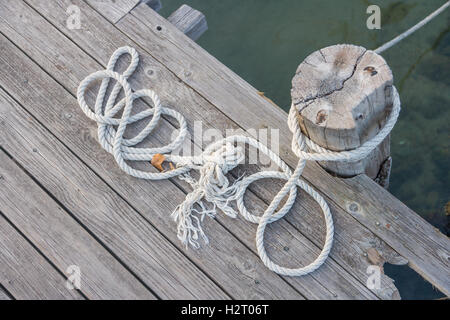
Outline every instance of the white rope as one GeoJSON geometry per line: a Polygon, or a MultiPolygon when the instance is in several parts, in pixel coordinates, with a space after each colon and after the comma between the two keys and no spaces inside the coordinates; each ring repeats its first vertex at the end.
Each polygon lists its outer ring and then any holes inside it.
{"type": "Polygon", "coordinates": [[[378,54],[379,54],[393,46],[413,33],[422,27],[442,12],[450,5],[450,0],[445,3],[439,8],[412,27],[396,37],[378,48],[373,51],[377,53],[378,54]]]}
{"type": "Polygon", "coordinates": [[[178,237],[186,246],[199,247],[199,236],[208,244],[208,240],[200,224],[205,216],[215,217],[218,208],[230,217],[236,217],[237,213],[230,205],[231,200],[236,202],[239,213],[250,222],[258,224],[256,235],[256,247],[263,263],[271,270],[282,275],[297,276],[308,274],[322,265],[328,256],[332,247],[334,228],[330,209],[321,195],[300,178],[307,161],[356,161],[365,157],[387,136],[394,126],[400,112],[400,100],[395,87],[393,109],[383,129],[374,137],[356,149],[350,151],[332,152],[319,146],[302,134],[296,118],[297,111],[295,106],[291,106],[288,121],[288,125],[293,134],[292,150],[300,158],[297,166],[293,172],[279,156],[255,139],[240,135],[231,136],[211,144],[198,156],[178,156],[169,154],[182,145],[187,133],[187,125],[183,115],[173,110],[161,106],[160,99],[154,91],[146,89],[133,92],[127,80],[135,70],[139,62],[138,54],[132,47],[122,47],[115,51],[110,60],[106,70],[96,72],[90,75],[80,83],[77,94],[79,105],[87,116],[98,123],[98,135],[100,143],[107,152],[111,153],[122,170],[135,177],[152,180],[168,179],[177,176],[186,181],[193,187],[193,191],[187,195],[185,201],[176,208],[172,215],[173,219],[178,223],[178,237]],[[297,195],[297,187],[301,188],[317,202],[323,211],[326,227],[325,243],[318,257],[308,266],[297,268],[288,268],[277,265],[268,257],[264,245],[264,233],[267,225],[285,216],[293,206],[297,195]],[[252,183],[265,178],[283,179],[287,181],[261,216],[251,214],[244,205],[244,195],[248,187],[252,183]],[[225,175],[245,159],[241,147],[234,147],[237,143],[250,145],[267,155],[282,171],[262,171],[231,183],[225,175]],[[152,148],[141,148],[135,146],[152,133],[162,114],[175,118],[179,124],[179,132],[175,139],[165,146],[152,148]],[[148,172],[135,169],[128,165],[125,161],[149,161],[157,154],[164,154],[166,160],[176,163],[176,169],[165,172],[148,172]],[[92,82],[99,79],[102,81],[93,111],[86,103],[84,96],[87,88],[92,82]],[[129,139],[123,137],[127,125],[143,119],[150,119],[145,128],[134,137],[129,139]],[[153,107],[132,115],[133,101],[146,95],[153,101],[153,107]],[[122,54],[129,54],[132,62],[122,75],[114,71],[115,64],[122,54]],[[117,80],[104,107],[105,95],[111,78],[117,80]],[[199,170],[200,177],[197,181],[188,174],[191,169],[199,170]],[[287,194],[287,200],[278,212],[275,211],[287,194]],[[117,97],[122,89],[125,97],[116,103],[117,97]],[[210,202],[213,208],[206,208],[204,201],[210,202]],[[118,116],[120,110],[122,115],[118,116]]]}

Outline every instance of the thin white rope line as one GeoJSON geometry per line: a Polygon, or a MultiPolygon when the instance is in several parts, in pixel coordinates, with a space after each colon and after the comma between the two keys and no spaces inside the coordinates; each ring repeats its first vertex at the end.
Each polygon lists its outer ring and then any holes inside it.
{"type": "Polygon", "coordinates": [[[374,50],[375,53],[379,54],[393,46],[413,33],[425,25],[445,10],[450,4],[450,0],[449,0],[432,13],[419,22],[415,25],[396,37],[374,50]]]}
{"type": "Polygon", "coordinates": [[[199,247],[198,241],[200,237],[208,244],[208,239],[202,228],[201,223],[205,216],[215,217],[218,208],[229,217],[237,217],[237,212],[229,205],[232,201],[236,202],[238,212],[247,220],[258,225],[256,233],[256,245],[258,254],[265,265],[271,270],[282,275],[297,276],[308,274],[321,266],[329,255],[333,242],[334,226],[330,210],[324,198],[305,181],[300,178],[307,161],[314,160],[339,161],[354,161],[366,156],[387,136],[394,126],[400,111],[400,99],[394,86],[394,106],[384,127],[373,137],[358,148],[350,151],[332,152],[317,145],[302,134],[296,116],[296,108],[292,104],[288,119],[288,126],[293,134],[292,150],[299,158],[297,166],[293,172],[280,156],[252,137],[240,135],[233,135],[212,143],[198,156],[179,156],[172,153],[182,145],[187,135],[187,124],[184,117],[177,111],[162,106],[158,95],[151,90],[146,89],[133,92],[127,80],[138,66],[139,58],[135,48],[123,47],[115,51],[111,57],[106,70],[95,72],[84,79],[79,85],[77,96],[80,107],[87,116],[98,123],[98,136],[100,144],[105,150],[113,155],[120,168],[128,174],[138,178],[153,180],[169,179],[176,176],[192,185],[193,191],[187,194],[185,201],[174,210],[171,216],[177,223],[177,236],[186,246],[199,247]],[[268,257],[264,244],[264,233],[267,225],[285,216],[291,209],[297,197],[297,188],[301,188],[318,203],[324,215],[326,230],[325,242],[318,257],[311,264],[298,268],[288,268],[277,265],[268,257]],[[252,214],[245,208],[244,197],[250,184],[264,178],[272,178],[286,180],[285,184],[277,194],[261,216],[252,214]],[[261,171],[230,183],[226,175],[231,170],[244,161],[245,157],[240,147],[235,144],[245,144],[255,148],[267,156],[280,167],[281,171],[261,171]],[[178,134],[169,144],[159,147],[135,147],[153,132],[162,114],[168,115],[176,119],[180,126],[178,134]],[[176,163],[176,169],[165,172],[149,172],[132,168],[126,161],[150,161],[158,153],[164,154],[165,159],[176,163]],[[94,80],[102,80],[93,111],[87,104],[84,97],[88,87],[94,80]],[[147,125],[134,137],[125,139],[123,135],[128,125],[151,117],[147,125]],[[150,97],[154,106],[131,116],[134,100],[145,96],[150,97]],[[122,75],[114,71],[115,65],[122,54],[131,54],[131,64],[122,75]],[[116,82],[103,108],[106,93],[111,77],[116,82]],[[199,170],[200,176],[198,180],[193,179],[188,172],[192,170],[199,170]],[[280,209],[276,211],[282,200],[289,194],[287,200],[280,209]],[[117,97],[123,89],[124,98],[116,103],[117,97]],[[207,208],[203,201],[210,202],[214,208],[207,208]],[[115,116],[122,110],[121,118],[115,116]]]}

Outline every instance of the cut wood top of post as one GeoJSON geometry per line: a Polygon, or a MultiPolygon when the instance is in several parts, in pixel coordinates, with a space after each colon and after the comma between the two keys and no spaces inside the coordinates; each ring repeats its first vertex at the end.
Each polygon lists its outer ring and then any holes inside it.
{"type": "Polygon", "coordinates": [[[379,55],[360,46],[348,45],[334,45],[317,51],[308,56],[299,66],[293,79],[291,92],[292,102],[298,110],[299,122],[303,132],[315,142],[323,147],[337,151],[354,149],[378,133],[391,109],[392,105],[392,90],[393,78],[392,73],[385,60],[379,55]]]}
{"type": "Polygon", "coordinates": [[[206,18],[200,11],[196,10],[185,4],[183,4],[166,19],[170,22],[190,38],[195,41],[205,32],[206,32],[208,28],[206,18]]]}

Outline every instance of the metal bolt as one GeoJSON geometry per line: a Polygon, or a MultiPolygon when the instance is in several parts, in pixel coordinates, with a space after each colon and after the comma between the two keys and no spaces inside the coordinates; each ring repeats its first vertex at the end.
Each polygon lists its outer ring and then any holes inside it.
{"type": "Polygon", "coordinates": [[[350,211],[355,212],[356,212],[360,209],[359,208],[358,204],[355,203],[351,203],[349,206],[350,211]]]}

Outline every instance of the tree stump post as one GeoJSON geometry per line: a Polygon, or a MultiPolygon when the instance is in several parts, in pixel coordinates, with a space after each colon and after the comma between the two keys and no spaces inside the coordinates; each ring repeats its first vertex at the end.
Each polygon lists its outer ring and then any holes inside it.
{"type": "MultiPolygon", "coordinates": [[[[292,102],[297,110],[299,124],[303,133],[317,144],[330,150],[336,151],[353,150],[377,134],[383,126],[392,108],[393,102],[392,86],[393,82],[392,72],[383,58],[374,52],[359,46],[349,45],[334,45],[317,51],[308,56],[299,66],[293,79],[291,92],[292,102]]],[[[392,160],[390,156],[390,138],[389,136],[364,159],[356,162],[331,162],[325,161],[320,163],[327,171],[341,177],[350,177],[364,173],[386,188],[388,187],[390,170],[392,160]]]]}

